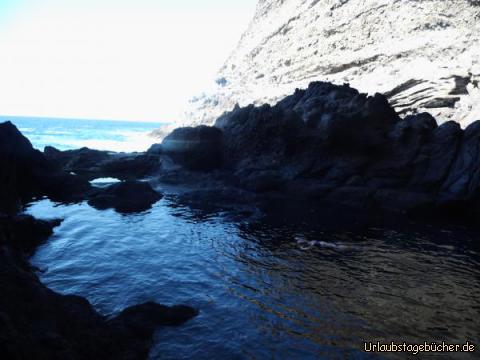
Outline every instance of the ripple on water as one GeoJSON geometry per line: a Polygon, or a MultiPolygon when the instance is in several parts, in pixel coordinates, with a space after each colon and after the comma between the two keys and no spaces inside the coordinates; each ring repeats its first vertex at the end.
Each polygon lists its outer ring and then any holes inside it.
{"type": "Polygon", "coordinates": [[[74,293],[87,297],[101,313],[112,315],[131,305],[152,300],[167,304],[185,303],[200,308],[200,315],[182,327],[159,329],[150,358],[176,359],[249,358],[369,358],[361,352],[364,340],[375,340],[478,342],[478,313],[480,306],[480,266],[478,250],[466,233],[447,231],[418,232],[369,228],[358,231],[326,231],[316,223],[272,222],[260,217],[231,220],[222,213],[209,212],[205,214],[176,203],[174,198],[165,197],[149,211],[134,215],[120,215],[111,210],[98,211],[85,204],[57,205],[45,199],[30,205],[26,212],[41,218],[65,218],[49,242],[40,247],[32,259],[32,264],[47,270],[39,275],[48,286],[62,293],[74,293]]]}

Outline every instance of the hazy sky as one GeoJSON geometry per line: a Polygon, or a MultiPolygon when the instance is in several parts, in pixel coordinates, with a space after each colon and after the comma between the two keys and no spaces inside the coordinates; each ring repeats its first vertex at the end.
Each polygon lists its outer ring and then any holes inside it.
{"type": "Polygon", "coordinates": [[[216,72],[233,49],[254,13],[257,0],[25,0],[0,0],[0,115],[15,115],[172,121],[179,115],[186,100],[202,91],[214,82],[216,72]]]}

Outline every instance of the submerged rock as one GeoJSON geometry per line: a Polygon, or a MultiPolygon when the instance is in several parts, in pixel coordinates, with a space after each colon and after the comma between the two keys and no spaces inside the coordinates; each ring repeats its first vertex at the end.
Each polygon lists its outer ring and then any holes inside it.
{"type": "Polygon", "coordinates": [[[162,198],[162,195],[157,192],[146,182],[134,181],[126,181],[111,185],[93,192],[90,196],[88,203],[92,206],[100,210],[112,208],[121,213],[141,212],[150,209],[153,204],[162,198]]]}

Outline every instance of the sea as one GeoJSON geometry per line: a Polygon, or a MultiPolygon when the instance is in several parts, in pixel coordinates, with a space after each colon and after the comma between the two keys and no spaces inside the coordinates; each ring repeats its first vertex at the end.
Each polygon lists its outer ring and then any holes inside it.
{"type": "MultiPolygon", "coordinates": [[[[155,188],[165,196],[148,211],[126,215],[110,210],[98,211],[86,203],[62,204],[44,198],[28,204],[24,212],[43,219],[63,218],[52,237],[36,251],[30,261],[37,268],[40,280],[53,290],[63,294],[76,294],[86,297],[101,314],[112,317],[128,306],[151,301],[168,305],[185,304],[198,308],[199,315],[182,326],[158,328],[148,358],[177,360],[186,359],[403,359],[420,356],[412,353],[373,353],[364,351],[368,343],[422,343],[480,344],[480,240],[478,234],[462,227],[364,218],[363,213],[341,209],[323,208],[295,199],[272,199],[250,203],[245,200],[238,203],[227,196],[188,198],[188,190],[157,184],[155,188]]],[[[134,149],[145,149],[144,136],[159,124],[108,121],[10,118],[38,149],[50,145],[63,149],[85,146],[118,151],[131,150],[131,139],[142,139],[134,149]]],[[[475,354],[448,353],[444,358],[473,359],[475,354]]]]}
{"type": "Polygon", "coordinates": [[[69,150],[83,147],[87,147],[92,149],[113,151],[118,152],[126,152],[145,151],[153,144],[161,140],[150,136],[150,132],[168,123],[156,122],[78,119],[21,117],[15,116],[0,116],[0,123],[6,121],[11,121],[31,142],[36,149],[43,151],[45,146],[52,146],[60,150],[69,150]]]}

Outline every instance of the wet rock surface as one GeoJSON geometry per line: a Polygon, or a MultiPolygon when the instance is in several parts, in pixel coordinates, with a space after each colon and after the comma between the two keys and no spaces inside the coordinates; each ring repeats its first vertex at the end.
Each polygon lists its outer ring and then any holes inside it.
{"type": "Polygon", "coordinates": [[[95,208],[102,210],[112,208],[121,213],[141,212],[150,209],[153,204],[162,198],[162,195],[157,192],[146,182],[134,181],[125,181],[94,191],[90,196],[88,203],[95,208]]]}
{"type": "Polygon", "coordinates": [[[48,159],[62,168],[66,171],[74,173],[90,180],[98,178],[111,177],[123,180],[131,180],[141,178],[155,173],[160,166],[158,157],[149,154],[137,153],[130,154],[126,153],[116,153],[85,148],[74,150],[61,151],[52,147],[45,147],[44,154],[48,159]]]}

